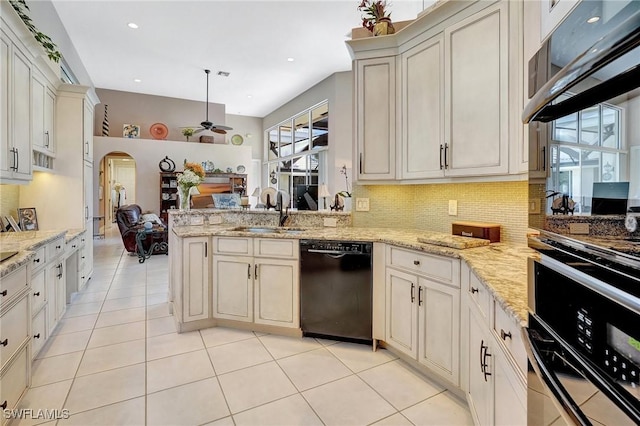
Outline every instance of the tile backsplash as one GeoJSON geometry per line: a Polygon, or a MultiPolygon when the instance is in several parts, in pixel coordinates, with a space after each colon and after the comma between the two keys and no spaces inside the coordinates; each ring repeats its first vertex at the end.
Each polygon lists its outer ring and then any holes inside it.
{"type": "Polygon", "coordinates": [[[353,197],[368,197],[370,201],[370,212],[353,212],[353,225],[360,227],[414,228],[447,233],[451,233],[451,223],[455,221],[477,221],[497,223],[501,225],[501,240],[510,244],[527,245],[526,234],[528,223],[528,181],[511,182],[467,183],[411,185],[354,185],[353,197]],[[457,216],[448,216],[449,200],[457,200],[457,216]]]}
{"type": "Polygon", "coordinates": [[[4,221],[4,217],[10,215],[17,219],[17,209],[19,206],[19,189],[20,189],[18,185],[0,185],[0,215],[4,221]]]}

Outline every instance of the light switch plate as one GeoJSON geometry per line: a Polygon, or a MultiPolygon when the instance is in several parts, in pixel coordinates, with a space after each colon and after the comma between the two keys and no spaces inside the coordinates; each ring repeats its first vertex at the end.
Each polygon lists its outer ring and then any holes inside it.
{"type": "Polygon", "coordinates": [[[540,214],[540,200],[538,199],[529,199],[529,214],[540,214]]]}
{"type": "Polygon", "coordinates": [[[217,224],[221,224],[222,222],[222,217],[218,215],[210,215],[208,219],[208,223],[211,225],[217,224]]]}
{"type": "Polygon", "coordinates": [[[452,216],[457,216],[457,200],[449,200],[448,209],[448,214],[452,216]]]}
{"type": "Polygon", "coordinates": [[[190,225],[202,225],[204,224],[204,220],[203,216],[199,215],[194,215],[190,217],[190,225]]]}
{"type": "Polygon", "coordinates": [[[356,198],[356,211],[370,211],[369,198],[356,198]]]}

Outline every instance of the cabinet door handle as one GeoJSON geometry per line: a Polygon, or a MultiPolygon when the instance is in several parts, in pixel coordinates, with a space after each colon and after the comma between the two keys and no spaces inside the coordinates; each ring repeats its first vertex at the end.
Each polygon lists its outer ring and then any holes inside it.
{"type": "Polygon", "coordinates": [[[40,333],[37,334],[33,336],[35,339],[39,339],[40,337],[40,333]]]}
{"type": "Polygon", "coordinates": [[[36,296],[40,296],[40,292],[34,292],[33,295],[36,296]]]}
{"type": "Polygon", "coordinates": [[[488,370],[487,357],[491,357],[491,355],[488,351],[489,347],[487,346],[486,346],[484,351],[483,362],[483,370],[484,378],[485,382],[488,382],[487,377],[492,375],[488,370]]]}
{"type": "Polygon", "coordinates": [[[481,342],[479,358],[480,365],[480,369],[483,374],[484,372],[484,366],[485,368],[483,361],[484,345],[484,340],[481,341],[481,342]]]}
{"type": "Polygon", "coordinates": [[[249,280],[251,277],[251,264],[248,264],[247,275],[249,280]]]}
{"type": "Polygon", "coordinates": [[[3,400],[5,401],[1,404],[0,403],[0,407],[3,411],[4,410],[6,409],[8,405],[8,401],[7,400],[3,400]]]}
{"type": "Polygon", "coordinates": [[[0,345],[3,345],[1,346],[6,347],[8,344],[8,338],[6,338],[2,341],[0,341],[0,345]]]}
{"type": "Polygon", "coordinates": [[[419,266],[420,265],[420,261],[418,260],[414,260],[413,263],[415,266],[419,266]]]}
{"type": "Polygon", "coordinates": [[[444,146],[441,143],[440,145],[439,160],[439,164],[441,171],[444,167],[443,166],[443,160],[442,162],[444,146]]]}
{"type": "Polygon", "coordinates": [[[421,306],[423,301],[422,298],[423,288],[424,287],[420,286],[418,288],[418,305],[421,306]]]}
{"type": "Polygon", "coordinates": [[[258,264],[255,264],[254,267],[254,279],[258,279],[258,264]]]}
{"type": "Polygon", "coordinates": [[[546,160],[547,162],[546,155],[546,146],[543,146],[541,152],[542,150],[542,170],[545,171],[546,171],[546,160]]]}
{"type": "Polygon", "coordinates": [[[479,289],[478,291],[478,288],[471,287],[471,292],[472,294],[477,293],[478,293],[479,289]]]}
{"type": "Polygon", "coordinates": [[[506,341],[507,338],[512,339],[512,335],[510,331],[509,332],[505,332],[502,328],[500,331],[500,335],[503,340],[506,341]]]}
{"type": "Polygon", "coordinates": [[[363,153],[360,153],[359,156],[359,174],[363,174],[363,153]]]}
{"type": "Polygon", "coordinates": [[[35,263],[39,263],[40,261],[40,259],[38,258],[36,259],[34,259],[33,262],[35,263]]]}
{"type": "Polygon", "coordinates": [[[18,148],[15,148],[16,162],[16,171],[20,170],[19,169],[19,152],[18,148]]]}
{"type": "Polygon", "coordinates": [[[4,291],[0,292],[0,295],[4,297],[5,296],[8,294],[8,290],[4,289],[6,290],[2,290],[4,291]]]}
{"type": "Polygon", "coordinates": [[[447,155],[449,147],[447,143],[445,143],[444,146],[444,166],[446,170],[448,167],[447,155]]]}
{"type": "Polygon", "coordinates": [[[414,303],[415,297],[415,284],[413,283],[411,283],[411,303],[414,303]]]}
{"type": "Polygon", "coordinates": [[[208,244],[209,243],[205,242],[205,251],[204,256],[205,258],[208,257],[208,244]]]}
{"type": "Polygon", "coordinates": [[[48,149],[49,147],[49,131],[45,131],[45,142],[46,140],[45,145],[48,149]]]}

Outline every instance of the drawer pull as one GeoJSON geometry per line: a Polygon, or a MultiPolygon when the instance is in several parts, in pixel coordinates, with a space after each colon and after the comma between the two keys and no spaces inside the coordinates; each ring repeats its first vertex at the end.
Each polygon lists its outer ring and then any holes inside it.
{"type": "Polygon", "coordinates": [[[414,303],[415,299],[415,284],[413,283],[411,283],[411,303],[414,303]]]}
{"type": "Polygon", "coordinates": [[[8,401],[6,399],[1,405],[0,403],[0,407],[3,411],[4,410],[6,409],[8,405],[8,401]]]}
{"type": "Polygon", "coordinates": [[[37,334],[33,336],[35,339],[39,339],[40,337],[40,333],[37,334]]]}
{"type": "Polygon", "coordinates": [[[415,260],[414,259],[413,264],[417,266],[420,265],[420,261],[419,260],[415,260]]]}
{"type": "Polygon", "coordinates": [[[4,338],[6,339],[4,341],[0,341],[0,345],[4,346],[5,348],[8,344],[8,338],[4,338]]]}
{"type": "Polygon", "coordinates": [[[72,244],[72,248],[76,248],[76,247],[75,243],[73,246],[72,244]]]}
{"type": "Polygon", "coordinates": [[[503,340],[506,341],[507,338],[512,339],[512,335],[511,332],[505,332],[502,328],[500,331],[500,335],[503,340]]]}
{"type": "Polygon", "coordinates": [[[35,296],[40,296],[40,292],[36,292],[32,294],[35,296]]]}
{"type": "Polygon", "coordinates": [[[4,297],[5,296],[7,296],[8,292],[6,289],[4,290],[1,292],[0,291],[0,295],[4,297]]]}
{"type": "Polygon", "coordinates": [[[474,293],[478,293],[479,289],[478,291],[478,288],[471,287],[471,291],[472,295],[474,293]]]}
{"type": "Polygon", "coordinates": [[[56,245],[55,248],[57,249],[61,249],[61,246],[60,245],[56,245]]]}
{"type": "Polygon", "coordinates": [[[40,259],[38,258],[36,259],[34,259],[33,262],[35,263],[39,263],[40,261],[40,259]]]}

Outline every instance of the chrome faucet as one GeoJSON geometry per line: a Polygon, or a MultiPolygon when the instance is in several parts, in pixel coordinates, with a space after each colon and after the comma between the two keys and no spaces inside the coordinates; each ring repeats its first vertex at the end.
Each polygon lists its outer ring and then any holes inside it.
{"type": "Polygon", "coordinates": [[[288,205],[286,208],[286,213],[283,212],[283,206],[282,193],[278,190],[276,197],[276,208],[275,206],[276,211],[279,211],[279,226],[284,226],[288,218],[288,205]]]}

